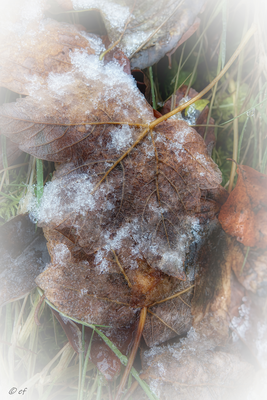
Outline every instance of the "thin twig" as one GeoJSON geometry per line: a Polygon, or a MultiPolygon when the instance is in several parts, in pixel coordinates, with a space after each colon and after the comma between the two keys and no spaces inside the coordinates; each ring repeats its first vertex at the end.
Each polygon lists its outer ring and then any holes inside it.
{"type": "Polygon", "coordinates": [[[115,251],[112,249],[111,249],[114,255],[116,262],[119,267],[121,271],[124,276],[124,277],[127,282],[129,287],[130,287],[131,289],[132,285],[129,279],[122,266],[120,263],[115,251]]]}
{"type": "Polygon", "coordinates": [[[195,286],[196,285],[191,285],[191,286],[175,294],[164,299],[153,303],[148,306],[151,307],[152,307],[158,304],[160,304],[167,301],[175,298],[180,296],[181,295],[185,293],[195,286]]]}

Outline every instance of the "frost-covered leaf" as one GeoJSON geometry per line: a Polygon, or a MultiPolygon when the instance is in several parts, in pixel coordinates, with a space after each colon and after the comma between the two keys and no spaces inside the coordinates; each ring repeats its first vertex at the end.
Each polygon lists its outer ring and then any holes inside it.
{"type": "Polygon", "coordinates": [[[261,297],[257,296],[252,293],[247,292],[247,295],[243,297],[242,302],[239,308],[239,315],[232,318],[230,326],[232,331],[232,339],[237,346],[240,341],[246,345],[253,360],[257,365],[266,370],[267,368],[267,325],[266,302],[266,297],[261,297]]]}
{"type": "MultiPolygon", "coordinates": [[[[7,36],[2,39],[3,43],[0,48],[0,84],[5,87],[15,92],[26,95],[34,93],[39,89],[46,84],[46,80],[48,77],[48,85],[53,86],[54,90],[57,90],[55,79],[58,74],[65,74],[65,83],[68,84],[70,80],[70,76],[66,73],[72,69],[71,60],[76,51],[84,51],[84,55],[94,54],[99,42],[80,28],[70,24],[64,23],[60,23],[51,19],[46,19],[39,21],[33,20],[20,32],[13,30],[7,36]]],[[[60,83],[58,89],[60,91],[60,83]]]]}
{"type": "Polygon", "coordinates": [[[111,61],[105,65],[104,61],[99,61],[99,54],[102,44],[101,40],[95,36],[91,38],[90,43],[94,48],[98,47],[97,55],[90,55],[86,52],[75,51],[70,56],[72,64],[68,64],[69,72],[61,73],[50,72],[42,85],[33,86],[32,95],[12,103],[4,104],[0,111],[0,122],[1,132],[20,144],[21,149],[39,158],[61,162],[79,158],[81,162],[86,160],[92,147],[98,145],[95,140],[105,143],[108,150],[116,147],[119,154],[136,140],[141,131],[138,127],[127,125],[151,122],[154,118],[153,111],[137,88],[134,79],[123,71],[123,67],[111,61]],[[125,122],[123,127],[111,125],[120,121],[125,122]]]}
{"type": "MultiPolygon", "coordinates": [[[[63,313],[84,321],[90,323],[115,327],[123,327],[133,323],[137,318],[139,309],[145,305],[152,304],[156,301],[166,298],[170,295],[180,291],[186,287],[185,283],[151,268],[139,254],[136,259],[139,267],[134,269],[125,268],[128,278],[132,285],[128,284],[119,267],[112,251],[93,253],[89,255],[56,231],[50,231],[46,230],[46,236],[49,240],[48,245],[52,260],[50,265],[36,280],[37,284],[44,290],[47,298],[63,313]]],[[[156,312],[155,306],[152,311],[156,312]]]]}
{"type": "Polygon", "coordinates": [[[153,111],[138,90],[132,77],[125,73],[119,63],[99,61],[102,43],[98,37],[92,36],[87,45],[97,53],[89,55],[86,51],[76,51],[70,54],[69,72],[59,73],[51,72],[45,77],[42,85],[35,87],[30,96],[2,106],[0,123],[5,133],[20,144],[22,149],[40,158],[61,162],[52,182],[46,186],[40,206],[33,205],[32,213],[40,225],[45,227],[52,262],[48,269],[37,278],[36,282],[45,292],[46,297],[61,311],[70,316],[92,323],[108,325],[115,327],[125,326],[134,322],[141,307],[151,306],[152,317],[146,323],[144,336],[148,344],[159,343],[178,334],[183,334],[191,327],[190,303],[192,290],[183,298],[170,301],[170,311],[162,304],[152,305],[191,286],[194,279],[194,258],[202,239],[206,234],[206,227],[219,211],[222,200],[221,176],[219,170],[210,158],[202,138],[184,121],[168,121],[159,125],[128,153],[133,144],[137,141],[145,126],[154,119],[153,111]],[[128,154],[106,177],[99,187],[95,190],[102,176],[124,153],[128,154]],[[156,330],[150,333],[151,322],[156,319],[156,330]],[[180,321],[177,312],[177,303],[183,317],[180,321]]]}
{"type": "Polygon", "coordinates": [[[70,10],[81,10],[96,9],[101,12],[111,43],[118,41],[123,32],[123,36],[119,46],[128,57],[131,58],[131,67],[143,69],[156,63],[167,53],[174,49],[184,34],[189,32],[189,36],[195,31],[190,29],[206,2],[205,0],[186,0],[182,1],[162,0],[137,0],[134,2],[128,0],[58,0],[58,3],[64,8],[70,10]],[[127,23],[127,30],[123,31],[127,23]]]}
{"type": "Polygon", "coordinates": [[[242,400],[246,398],[246,394],[252,383],[255,375],[255,371],[253,366],[234,355],[220,351],[215,351],[209,348],[208,343],[191,330],[187,338],[178,343],[171,345],[159,347],[154,347],[146,351],[142,355],[143,379],[147,380],[152,391],[162,400],[168,400],[172,398],[183,400],[187,400],[194,398],[202,400],[214,400],[215,398],[220,400],[237,399],[242,400]]]}
{"type": "MultiPolygon", "coordinates": [[[[191,327],[193,318],[191,312],[191,301],[193,294],[193,287],[180,296],[154,306],[150,307],[146,319],[146,321],[143,332],[143,336],[146,343],[149,347],[155,346],[173,338],[178,335],[185,335],[191,327]]],[[[188,287],[188,282],[180,282],[179,289],[181,291],[188,287]]]]}
{"type": "Polygon", "coordinates": [[[0,250],[1,254],[0,267],[0,305],[21,298],[35,287],[35,278],[42,272],[49,260],[49,255],[46,246],[46,241],[40,228],[36,229],[36,225],[29,219],[28,215],[19,215],[10,220],[0,228],[0,250]]]}

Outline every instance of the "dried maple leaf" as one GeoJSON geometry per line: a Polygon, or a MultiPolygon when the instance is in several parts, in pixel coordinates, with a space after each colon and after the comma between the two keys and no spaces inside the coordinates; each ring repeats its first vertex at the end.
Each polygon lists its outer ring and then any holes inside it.
{"type": "Polygon", "coordinates": [[[50,260],[46,245],[46,241],[42,231],[39,227],[37,230],[35,224],[31,222],[28,215],[18,215],[9,221],[0,228],[0,250],[1,254],[0,269],[0,305],[20,298],[24,296],[34,288],[36,287],[35,279],[43,270],[50,260]]]}
{"type": "MultiPolygon", "coordinates": [[[[204,225],[214,218],[220,207],[222,190],[219,185],[221,178],[219,171],[208,155],[204,142],[196,132],[183,121],[169,121],[160,125],[136,146],[142,133],[141,126],[145,126],[154,119],[152,110],[135,86],[133,79],[116,64],[99,62],[97,55],[89,55],[85,52],[75,51],[71,58],[72,65],[67,73],[60,74],[50,73],[41,88],[28,97],[2,107],[0,123],[4,132],[18,142],[25,151],[44,159],[69,162],[59,166],[53,182],[47,185],[40,208],[36,215],[40,225],[49,227],[46,232],[53,264],[36,280],[47,296],[60,310],[68,315],[94,323],[116,326],[124,326],[136,320],[136,310],[164,299],[191,285],[194,273],[188,268],[187,276],[184,270],[190,250],[205,232],[204,225]],[[107,174],[100,187],[96,190],[100,178],[115,161],[126,154],[130,154],[107,174]],[[129,277],[128,285],[121,270],[129,277]],[[177,278],[187,281],[184,286],[177,278]]],[[[177,313],[163,321],[164,305],[158,305],[151,313],[162,325],[151,341],[148,334],[144,336],[149,343],[160,342],[186,331],[192,323],[189,311],[184,312],[184,328],[178,320],[177,313]]],[[[100,52],[101,44],[95,36],[93,42],[100,52]]]]}
{"type": "Polygon", "coordinates": [[[140,0],[135,0],[135,2],[128,0],[96,1],[98,0],[58,0],[57,2],[64,8],[70,10],[96,9],[100,11],[110,40],[113,44],[121,39],[119,46],[128,57],[131,58],[131,67],[143,69],[157,62],[168,52],[174,49],[183,36],[187,31],[189,36],[194,32],[191,28],[206,2],[205,0],[185,0],[177,2],[162,0],[148,0],[144,1],[140,0]]]}
{"type": "Polygon", "coordinates": [[[237,183],[234,189],[231,193],[227,201],[221,209],[219,216],[219,220],[224,230],[229,234],[236,237],[239,242],[246,246],[252,247],[256,246],[264,249],[267,245],[267,176],[256,171],[250,167],[246,166],[238,166],[238,178],[237,183]]]}

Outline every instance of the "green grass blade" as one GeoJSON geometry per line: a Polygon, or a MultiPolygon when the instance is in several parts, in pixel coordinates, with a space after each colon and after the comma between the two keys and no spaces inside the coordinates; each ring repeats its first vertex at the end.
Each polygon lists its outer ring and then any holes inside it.
{"type": "Polygon", "coordinates": [[[153,76],[153,70],[151,65],[149,68],[149,75],[151,87],[151,91],[152,101],[153,109],[155,109],[156,111],[157,107],[155,95],[155,92],[153,76]]]}

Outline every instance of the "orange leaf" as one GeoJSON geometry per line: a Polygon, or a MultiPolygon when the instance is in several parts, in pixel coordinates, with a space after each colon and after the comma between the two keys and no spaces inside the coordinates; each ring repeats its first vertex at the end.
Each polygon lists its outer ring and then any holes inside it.
{"type": "Polygon", "coordinates": [[[236,237],[238,241],[242,243],[246,246],[252,247],[256,246],[262,248],[267,247],[267,176],[256,171],[250,167],[246,166],[239,166],[237,171],[238,175],[237,185],[230,195],[227,201],[221,209],[219,216],[219,220],[224,230],[229,234],[236,237]]]}

